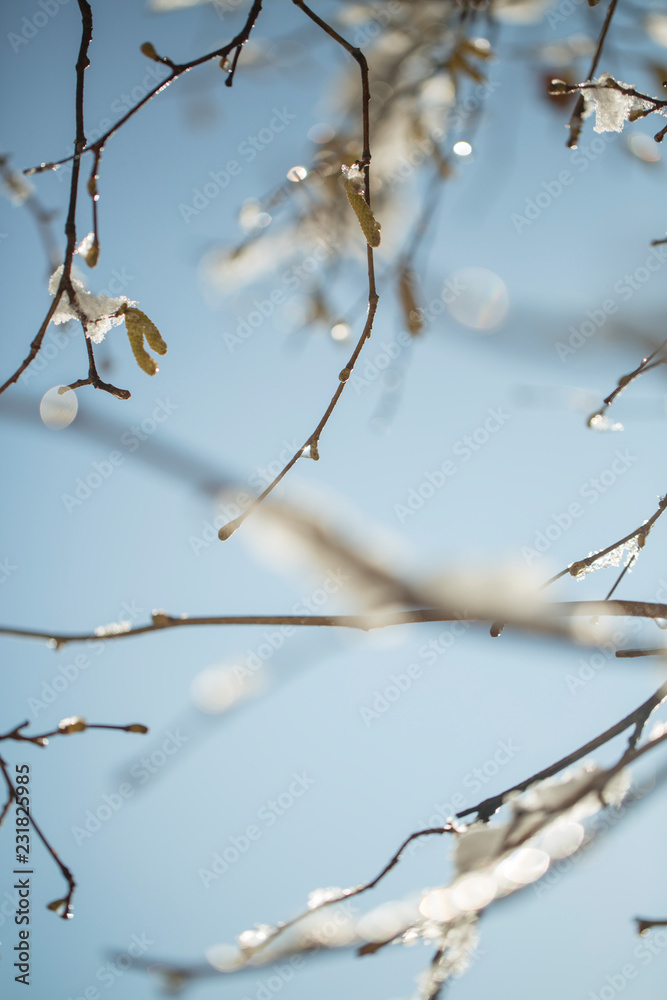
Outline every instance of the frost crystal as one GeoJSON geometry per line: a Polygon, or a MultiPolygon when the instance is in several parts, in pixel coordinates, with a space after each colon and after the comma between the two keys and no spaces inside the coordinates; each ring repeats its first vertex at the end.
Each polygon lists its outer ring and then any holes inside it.
{"type": "Polygon", "coordinates": [[[113,635],[124,634],[131,631],[132,625],[130,621],[121,621],[119,622],[114,622],[103,626],[99,626],[94,629],[94,635],[98,637],[105,637],[113,635]]]}
{"type": "Polygon", "coordinates": [[[599,413],[593,415],[589,421],[589,427],[594,430],[601,432],[610,431],[623,431],[624,427],[621,423],[613,421],[608,417],[599,413]]]}
{"type": "Polygon", "coordinates": [[[238,943],[242,950],[253,950],[262,946],[275,932],[276,928],[270,925],[264,924],[259,924],[255,928],[242,932],[237,938],[238,943]]]}
{"type": "Polygon", "coordinates": [[[444,952],[438,962],[418,977],[419,990],[416,1000],[424,1000],[435,995],[437,989],[452,976],[462,974],[469,965],[478,943],[476,924],[477,920],[476,916],[464,916],[450,926],[442,937],[439,943],[444,952]]]}
{"type": "Polygon", "coordinates": [[[638,554],[640,549],[639,540],[640,536],[636,536],[624,542],[588,564],[583,561],[579,563],[574,563],[570,568],[570,574],[578,580],[582,580],[587,574],[602,568],[618,567],[622,563],[626,568],[638,554]]]}
{"type": "Polygon", "coordinates": [[[309,910],[313,910],[331,901],[340,899],[346,895],[346,891],[339,887],[329,887],[314,890],[308,895],[307,906],[309,910]]]}
{"type": "Polygon", "coordinates": [[[629,85],[616,80],[609,73],[603,73],[582,91],[586,105],[587,110],[594,108],[596,117],[594,131],[598,133],[609,132],[621,132],[625,122],[638,112],[650,111],[653,107],[652,103],[624,91],[635,89],[629,85]]]}
{"type": "MultiPolygon", "coordinates": [[[[86,290],[82,281],[72,276],[71,282],[76,295],[75,303],[71,303],[67,292],[63,293],[52,319],[53,324],[60,325],[72,319],[80,319],[84,325],[86,336],[95,343],[99,343],[111,328],[123,322],[124,316],[118,313],[122,306],[136,306],[137,302],[132,302],[125,296],[112,298],[103,294],[95,295],[86,290]]],[[[51,295],[55,295],[63,273],[64,265],[62,265],[52,274],[48,287],[51,295]]]]}

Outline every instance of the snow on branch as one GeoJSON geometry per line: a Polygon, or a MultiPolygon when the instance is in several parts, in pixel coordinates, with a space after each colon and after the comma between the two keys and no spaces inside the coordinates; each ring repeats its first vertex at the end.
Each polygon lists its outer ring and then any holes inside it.
{"type": "MultiPolygon", "coordinates": [[[[571,86],[560,80],[552,80],[550,94],[554,96],[577,93],[583,98],[584,106],[581,116],[583,120],[595,112],[594,132],[622,132],[626,121],[633,122],[652,113],[666,114],[667,101],[658,99],[639,92],[631,85],[618,81],[610,74],[605,72],[595,79],[571,86]]],[[[656,141],[662,141],[665,129],[656,136],[656,141]]]]}
{"type": "MultiPolygon", "coordinates": [[[[540,880],[554,861],[569,857],[588,846],[600,833],[594,819],[601,809],[620,807],[631,787],[628,765],[667,739],[667,727],[658,725],[641,747],[636,742],[653,710],[667,697],[667,685],[663,685],[647,703],[591,743],[599,746],[633,723],[635,728],[628,747],[611,767],[605,769],[591,762],[542,781],[537,776],[520,786],[524,791],[510,790],[499,797],[498,807],[507,806],[507,816],[494,824],[480,819],[465,825],[453,818],[441,827],[418,831],[408,837],[381,872],[372,881],[345,889],[330,887],[315,890],[309,895],[306,908],[293,919],[275,924],[261,923],[238,934],[235,943],[218,943],[204,953],[210,968],[173,966],[146,961],[144,967],[158,976],[174,992],[194,979],[228,974],[267,965],[295,954],[354,947],[359,955],[374,954],[386,946],[422,943],[436,948],[434,958],[420,976],[414,1000],[435,1000],[447,979],[466,970],[477,947],[479,918],[488,907],[540,880]],[[430,834],[449,834],[453,837],[452,874],[448,882],[401,900],[385,903],[359,916],[349,901],[373,888],[393,869],[412,840],[430,834]]],[[[592,744],[587,744],[562,762],[580,759],[592,744]]],[[[477,809],[482,816],[483,802],[477,809]]]]}

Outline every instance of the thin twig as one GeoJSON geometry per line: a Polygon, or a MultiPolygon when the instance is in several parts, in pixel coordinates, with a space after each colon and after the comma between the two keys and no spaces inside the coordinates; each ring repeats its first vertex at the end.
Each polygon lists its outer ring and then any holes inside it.
{"type": "Polygon", "coordinates": [[[593,426],[596,419],[602,417],[606,411],[625,388],[637,378],[646,372],[667,363],[667,358],[663,358],[656,361],[652,361],[663,349],[667,344],[667,340],[665,340],[647,357],[643,359],[636,369],[620,378],[615,388],[603,401],[603,406],[588,417],[587,422],[587,426],[593,426]]]}
{"type": "Polygon", "coordinates": [[[86,144],[84,126],[84,84],[85,72],[89,64],[88,49],[92,39],[92,13],[88,0],[78,0],[82,23],[82,34],[76,66],[75,118],[76,122],[75,154],[70,158],[73,162],[70,184],[69,205],[65,226],[66,246],[63,272],[53,300],[44,320],[31,344],[29,353],[16,371],[0,387],[0,394],[19,379],[21,375],[39,353],[47,329],[63,295],[67,293],[72,304],[77,300],[71,282],[71,269],[76,246],[76,213],[81,154],[86,144]]]}
{"type": "MultiPolygon", "coordinates": [[[[555,816],[564,814],[592,793],[599,797],[601,804],[606,804],[602,794],[611,780],[631,763],[667,741],[667,731],[637,749],[632,743],[611,768],[594,771],[585,783],[579,784],[553,807],[544,806],[541,811],[543,815],[539,823],[526,825],[523,814],[517,812],[508,827],[507,836],[514,834],[510,846],[515,849],[528,841],[553,820],[555,816]]],[[[457,832],[453,826],[448,825],[419,831],[407,838],[379,875],[370,882],[345,890],[308,908],[289,921],[276,924],[257,945],[248,949],[244,960],[225,974],[236,974],[257,966],[256,959],[289,930],[316,912],[343,902],[372,888],[396,865],[402,852],[412,839],[423,835],[457,832]]],[[[190,969],[162,964],[158,967],[145,959],[143,965],[166,976],[168,982],[170,975],[183,982],[197,975],[207,975],[200,967],[190,969]]],[[[654,700],[661,690],[636,710],[629,722],[622,720],[619,726],[625,723],[642,727],[655,706],[654,700]]],[[[306,939],[280,953],[280,957],[313,950],[313,944],[306,939]]],[[[373,942],[359,950],[360,954],[373,953],[398,935],[394,935],[386,941],[373,942]]],[[[505,793],[527,787],[547,772],[541,772],[505,793]]],[[[487,800],[464,813],[477,812],[480,819],[486,803],[495,800],[487,800]]],[[[606,742],[618,727],[613,727],[599,738],[606,742]]],[[[275,953],[264,957],[265,963],[276,960],[275,953]]],[[[591,740],[586,749],[601,744],[591,740]]],[[[667,694],[667,685],[663,685],[664,690],[660,702],[667,694]]]]}
{"type": "MultiPolygon", "coordinates": [[[[99,724],[88,724],[77,716],[63,721],[62,727],[46,733],[33,736],[26,736],[21,731],[29,725],[28,720],[0,737],[0,741],[8,740],[20,742],[28,742],[42,747],[46,746],[49,737],[69,735],[89,729],[102,729],[123,731],[135,733],[148,733],[147,727],[137,723],[125,725],[99,724]]],[[[31,808],[26,807],[24,811],[30,824],[59,869],[68,886],[68,890],[65,896],[48,904],[48,908],[55,912],[60,911],[61,919],[69,919],[72,915],[72,900],[76,886],[76,882],[70,869],[64,864],[35,819],[31,808]]],[[[0,769],[8,791],[8,799],[0,814],[0,826],[6,817],[12,802],[18,799],[17,789],[10,775],[7,762],[0,756],[0,769]]]]}
{"type": "Polygon", "coordinates": [[[507,795],[515,791],[523,792],[532,784],[553,776],[619,735],[631,726],[635,728],[629,739],[628,749],[633,751],[649,716],[667,697],[667,683],[665,683],[649,698],[632,712],[598,736],[553,764],[524,780],[474,806],[457,813],[457,818],[462,818],[473,813],[477,814],[478,819],[487,820],[501,807],[507,795]]]}
{"type": "MultiPolygon", "coordinates": [[[[368,300],[368,312],[364,327],[352,354],[346,365],[339,374],[339,383],[327,408],[316,428],[262,493],[237,517],[219,529],[218,535],[221,540],[227,540],[275,488],[303,456],[319,460],[319,443],[321,434],[328,422],[338,402],[353,371],[360,353],[366,341],[371,335],[379,298],[376,287],[373,248],[367,244],[368,300]]],[[[291,1],[353,57],[359,65],[361,78],[363,149],[357,164],[364,169],[364,195],[366,202],[370,206],[370,116],[369,107],[371,98],[367,60],[359,48],[355,47],[344,38],[307,6],[304,0],[291,1]]]]}
{"type": "MultiPolygon", "coordinates": [[[[155,87],[131,108],[96,141],[88,145],[85,138],[83,110],[84,75],[89,63],[87,52],[92,36],[92,13],[88,0],[78,0],[83,26],[82,39],[76,66],[77,79],[75,104],[76,110],[76,134],[74,154],[57,161],[45,162],[24,172],[28,175],[38,173],[72,162],[69,207],[65,229],[67,241],[63,273],[53,301],[44,320],[31,344],[28,355],[15,372],[0,387],[0,394],[14,384],[39,353],[49,324],[63,295],[67,293],[70,303],[75,307],[76,295],[71,282],[71,268],[76,245],[76,211],[81,157],[88,152],[95,153],[90,190],[93,206],[95,239],[98,243],[97,221],[96,182],[101,156],[108,140],[147,103],[176,79],[196,67],[217,58],[223,59],[234,49],[240,50],[247,40],[261,10],[263,0],[254,0],[244,26],[234,39],[226,45],[187,63],[177,64],[165,57],[157,57],[156,61],[162,62],[170,68],[170,75],[155,87]]],[[[102,381],[97,374],[89,372],[88,378],[72,383],[72,387],[89,384],[125,400],[131,394],[102,381]]]]}
{"type": "Polygon", "coordinates": [[[635,649],[617,650],[615,654],[616,658],[634,658],[650,656],[664,655],[667,651],[666,647],[656,647],[658,648],[635,649]]]}
{"type": "Polygon", "coordinates": [[[661,926],[667,926],[667,920],[663,919],[635,918],[637,925],[637,931],[641,936],[654,927],[661,926]]]}
{"type": "MultiPolygon", "coordinates": [[[[65,633],[6,626],[0,626],[0,636],[45,640],[58,649],[70,643],[89,641],[109,641],[128,638],[172,628],[184,628],[208,626],[279,626],[347,628],[366,631],[405,624],[449,622],[465,622],[482,623],[490,620],[490,616],[477,616],[434,608],[426,608],[385,614],[337,615],[255,615],[171,616],[164,612],[155,612],[151,624],[115,629],[112,625],[106,632],[104,626],[89,633],[65,633]]],[[[554,621],[552,614],[559,617],[605,616],[658,619],[667,619],[667,604],[627,600],[603,601],[581,601],[555,602],[545,605],[543,618],[533,618],[535,630],[550,629],[554,621]]]]}
{"type": "MultiPolygon", "coordinates": [[[[638,548],[643,548],[647,538],[654,525],[667,508],[667,494],[660,499],[658,508],[650,518],[644,523],[627,535],[598,552],[593,553],[585,558],[574,562],[548,580],[543,585],[542,590],[566,575],[576,576],[580,575],[584,569],[591,566],[604,556],[635,538],[643,538],[642,542],[638,544],[638,548]]],[[[612,590],[606,599],[611,596],[612,590]]],[[[625,569],[629,569],[629,564],[625,569]]]]}

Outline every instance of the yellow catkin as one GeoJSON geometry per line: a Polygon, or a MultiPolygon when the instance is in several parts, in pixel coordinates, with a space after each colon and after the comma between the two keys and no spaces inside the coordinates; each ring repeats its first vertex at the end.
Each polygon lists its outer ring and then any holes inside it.
{"type": "Polygon", "coordinates": [[[144,337],[152,349],[161,356],[167,352],[167,346],[158,330],[146,314],[133,307],[125,309],[125,321],[129,342],[136,361],[140,368],[147,374],[153,376],[158,372],[158,366],[154,359],[149,355],[144,346],[144,337]]]}
{"type": "Polygon", "coordinates": [[[145,338],[148,344],[157,354],[162,355],[167,354],[167,346],[159,331],[147,315],[140,310],[134,307],[129,307],[126,313],[126,324],[128,316],[132,317],[130,321],[142,334],[145,338]]]}
{"type": "Polygon", "coordinates": [[[158,371],[158,367],[155,361],[146,351],[144,347],[143,336],[135,330],[128,329],[127,332],[131,348],[136,361],[140,368],[147,374],[151,376],[155,375],[158,371]]]}
{"type": "Polygon", "coordinates": [[[349,168],[344,166],[343,170],[345,191],[349,202],[357,217],[365,237],[369,245],[374,248],[379,246],[381,241],[380,226],[376,220],[371,208],[366,201],[363,193],[361,172],[354,166],[349,168]]]}

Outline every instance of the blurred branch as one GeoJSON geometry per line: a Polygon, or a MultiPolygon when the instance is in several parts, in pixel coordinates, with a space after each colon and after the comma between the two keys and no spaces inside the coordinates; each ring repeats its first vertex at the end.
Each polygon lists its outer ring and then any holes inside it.
{"type": "Polygon", "coordinates": [[[667,926],[667,920],[663,919],[634,918],[637,924],[637,931],[639,935],[643,935],[648,931],[654,927],[661,926],[667,926]]]}
{"type": "Polygon", "coordinates": [[[25,189],[25,181],[9,167],[9,156],[0,154],[0,174],[8,190],[15,193],[18,203],[24,206],[35,220],[39,234],[49,265],[49,276],[60,263],[60,253],[54,235],[52,225],[56,213],[44,207],[33,192],[29,189],[25,189]]]}

